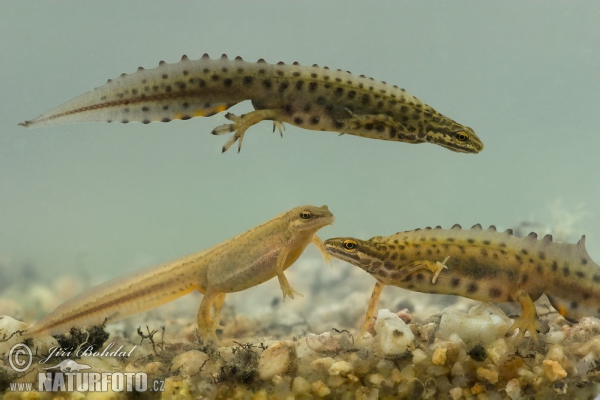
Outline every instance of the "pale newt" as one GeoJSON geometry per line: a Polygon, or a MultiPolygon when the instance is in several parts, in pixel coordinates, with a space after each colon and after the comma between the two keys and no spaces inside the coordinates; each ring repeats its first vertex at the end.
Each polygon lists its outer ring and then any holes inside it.
{"type": "Polygon", "coordinates": [[[326,67],[277,64],[270,64],[261,59],[254,63],[243,61],[239,56],[230,61],[225,54],[220,59],[212,60],[205,54],[200,60],[190,60],[184,55],[179,63],[168,64],[163,61],[154,69],[139,68],[135,73],[122,75],[91,91],[20,125],[32,127],[79,122],[168,122],[175,119],[185,120],[195,117],[211,116],[245,100],[250,100],[255,110],[241,116],[225,114],[234,123],[221,125],[211,132],[216,135],[234,133],[222,149],[223,153],[237,141],[240,151],[245,130],[262,120],[272,120],[281,134],[284,122],[309,130],[330,131],[377,139],[415,143],[434,143],[454,151],[476,153],[483,149],[483,144],[471,128],[462,125],[443,115],[400,88],[365,77],[326,67]]]}
{"type": "Polygon", "coordinates": [[[333,238],[325,241],[325,248],[332,255],[359,267],[371,274],[377,281],[371,297],[363,332],[375,314],[378,300],[384,285],[391,285],[419,292],[456,295],[482,301],[497,302],[519,302],[522,308],[522,314],[507,331],[508,336],[519,330],[518,339],[522,338],[527,330],[537,341],[539,326],[534,301],[545,293],[554,308],[568,320],[577,320],[584,316],[600,316],[600,268],[591,260],[585,248],[585,236],[576,244],[554,243],[550,234],[539,240],[534,232],[523,238],[514,236],[511,229],[501,233],[492,226],[484,231],[479,224],[464,230],[457,224],[447,231],[439,227],[400,232],[390,236],[379,236],[364,240],[349,237],[333,238]]]}
{"type": "Polygon", "coordinates": [[[292,289],[283,272],[293,264],[311,241],[320,250],[325,260],[330,261],[322,242],[316,235],[317,230],[333,223],[334,217],[327,207],[303,206],[294,208],[266,222],[211,248],[173,261],[112,280],[95,287],[64,303],[27,330],[21,333],[25,338],[61,334],[73,327],[88,327],[118,320],[159,306],[196,290],[204,295],[197,316],[199,332],[201,336],[210,340],[216,340],[215,330],[219,327],[220,312],[226,293],[241,291],[257,285],[277,276],[285,300],[286,296],[293,298],[297,292],[292,289]],[[211,318],[211,306],[215,310],[211,318]]]}

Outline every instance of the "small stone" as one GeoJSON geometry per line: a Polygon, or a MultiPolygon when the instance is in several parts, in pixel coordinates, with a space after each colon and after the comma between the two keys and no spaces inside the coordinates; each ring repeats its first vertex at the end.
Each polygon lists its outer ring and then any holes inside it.
{"type": "Polygon", "coordinates": [[[566,339],[566,335],[565,332],[561,331],[552,331],[545,335],[544,340],[546,343],[553,344],[557,344],[561,343],[566,339]]]}
{"type": "Polygon", "coordinates": [[[385,381],[384,377],[380,374],[378,373],[374,373],[376,374],[370,374],[367,378],[367,382],[369,382],[372,386],[379,387],[385,382],[385,381]]]}
{"type": "Polygon", "coordinates": [[[332,364],[328,371],[330,375],[337,375],[346,376],[351,373],[353,372],[353,368],[351,364],[345,361],[340,361],[332,364]]]}
{"type": "Polygon", "coordinates": [[[307,334],[306,339],[307,346],[312,350],[318,353],[321,353],[331,351],[336,351],[340,349],[340,346],[336,338],[329,332],[317,335],[310,333],[307,334]]]}
{"type": "Polygon", "coordinates": [[[377,400],[380,398],[379,395],[379,389],[377,388],[368,387],[362,386],[356,390],[354,398],[356,400],[377,400]]]}
{"type": "Polygon", "coordinates": [[[164,391],[161,395],[161,399],[166,400],[171,400],[192,399],[189,390],[189,384],[179,376],[173,376],[165,379],[164,384],[164,391]]]}
{"type": "Polygon", "coordinates": [[[426,368],[426,372],[431,375],[434,376],[440,376],[445,375],[449,372],[449,368],[442,366],[431,365],[426,368]]]}
{"type": "Polygon", "coordinates": [[[390,378],[392,382],[396,384],[402,381],[403,379],[402,375],[399,369],[395,368],[391,371],[390,376],[390,378]]]}
{"type": "Polygon", "coordinates": [[[308,381],[304,378],[300,376],[294,378],[291,388],[293,393],[295,394],[308,393],[311,391],[311,385],[309,381],[308,381]]]}
{"type": "Polygon", "coordinates": [[[148,374],[155,374],[159,372],[160,368],[162,368],[163,364],[163,363],[157,361],[155,362],[151,362],[146,365],[145,372],[148,374]]]}
{"type": "Polygon", "coordinates": [[[268,395],[265,389],[262,389],[258,391],[251,396],[251,400],[268,400],[268,395]]]}
{"type": "Polygon", "coordinates": [[[508,347],[504,338],[499,338],[490,344],[489,348],[486,349],[487,357],[496,365],[500,364],[502,360],[506,357],[509,352],[508,347]]]}
{"type": "Polygon", "coordinates": [[[395,314],[385,309],[381,309],[378,313],[377,320],[375,324],[375,329],[377,333],[377,339],[379,343],[379,348],[384,355],[395,355],[403,353],[414,348],[414,335],[406,323],[395,314]]]}
{"type": "Polygon", "coordinates": [[[451,376],[455,377],[460,376],[465,376],[466,374],[466,372],[463,364],[459,361],[457,361],[452,367],[450,371],[451,375],[451,376]]]}
{"type": "Polygon", "coordinates": [[[498,381],[498,373],[497,371],[488,369],[483,367],[479,367],[478,369],[477,367],[477,375],[481,378],[486,380],[491,383],[497,383],[498,381]]]}
{"type": "Polygon", "coordinates": [[[258,369],[259,375],[262,380],[270,380],[276,375],[282,375],[295,369],[297,365],[296,353],[294,345],[283,342],[278,342],[262,352],[258,365],[258,369]]]}
{"type": "Polygon", "coordinates": [[[405,308],[396,313],[396,315],[400,318],[407,324],[411,322],[412,318],[410,312],[407,308],[405,308]]]}
{"type": "Polygon", "coordinates": [[[423,350],[419,349],[415,349],[412,354],[413,354],[412,361],[415,365],[423,363],[428,357],[426,353],[423,350]]]}
{"type": "Polygon", "coordinates": [[[552,382],[565,378],[567,375],[567,373],[561,365],[557,361],[551,360],[543,360],[543,368],[546,375],[548,379],[552,382]]]}
{"type": "Polygon", "coordinates": [[[207,354],[197,350],[191,350],[178,355],[172,359],[170,370],[172,372],[178,371],[181,376],[187,377],[195,375],[199,373],[202,369],[205,363],[209,358],[207,354]]]}
{"type": "MultiPolygon", "coordinates": [[[[17,331],[26,329],[30,326],[28,324],[17,320],[11,317],[7,316],[0,316],[0,339],[4,334],[8,338],[12,334],[17,331]]],[[[4,356],[4,354],[9,352],[12,346],[22,341],[22,339],[19,334],[15,334],[11,339],[4,342],[0,342],[0,356],[4,356]]]]}
{"type": "Polygon", "coordinates": [[[450,389],[449,393],[453,400],[458,400],[462,397],[463,393],[463,392],[462,388],[458,387],[457,387],[450,389]]]}
{"type": "Polygon", "coordinates": [[[434,351],[434,353],[432,357],[432,364],[437,365],[441,366],[445,364],[446,360],[447,348],[439,348],[434,351]]]}
{"type": "Polygon", "coordinates": [[[320,380],[313,383],[312,384],[312,390],[315,395],[319,397],[324,397],[330,394],[331,390],[320,380]]]}
{"type": "Polygon", "coordinates": [[[471,386],[471,392],[476,395],[485,392],[485,386],[480,383],[476,383],[472,388],[471,386]]]}
{"type": "Polygon", "coordinates": [[[519,400],[522,398],[521,394],[521,390],[519,382],[520,381],[516,378],[509,380],[508,382],[505,389],[506,392],[508,397],[512,400],[519,400]]]}
{"type": "Polygon", "coordinates": [[[463,341],[469,344],[479,343],[485,345],[504,335],[512,323],[498,307],[486,303],[482,303],[471,308],[467,314],[459,312],[449,312],[443,315],[441,319],[438,334],[441,339],[446,340],[454,333],[458,334],[463,341]]]}
{"type": "Polygon", "coordinates": [[[327,386],[331,388],[336,388],[340,386],[346,382],[346,378],[345,378],[341,376],[337,375],[335,376],[330,376],[327,380],[327,386]]]}
{"type": "Polygon", "coordinates": [[[324,357],[326,358],[320,358],[315,360],[310,364],[310,368],[314,371],[321,374],[328,374],[328,371],[331,366],[335,361],[333,358],[329,357],[324,357]]]}

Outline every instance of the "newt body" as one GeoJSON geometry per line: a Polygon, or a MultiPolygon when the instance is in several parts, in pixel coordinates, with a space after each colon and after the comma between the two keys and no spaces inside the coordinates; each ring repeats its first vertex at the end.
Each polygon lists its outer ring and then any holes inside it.
{"type": "Polygon", "coordinates": [[[262,120],[271,120],[281,133],[285,123],[312,130],[330,131],[377,139],[417,143],[431,142],[457,152],[478,153],[484,146],[472,130],[443,115],[400,88],[362,76],[355,76],[350,73],[316,66],[307,67],[298,65],[268,64],[262,59],[255,63],[245,62],[239,57],[229,60],[225,55],[214,61],[205,54],[200,60],[189,60],[185,55],[180,62],[173,64],[161,62],[157,68],[145,70],[141,67],[133,74],[124,74],[87,93],[20,125],[32,127],[79,122],[168,122],[175,119],[187,120],[194,117],[211,116],[245,100],[250,100],[255,110],[239,117],[229,113],[225,116],[234,122],[214,128],[213,134],[233,133],[233,137],[222,147],[224,152],[237,141],[239,152],[246,129],[262,120]]]}
{"type": "Polygon", "coordinates": [[[198,313],[198,325],[200,334],[205,338],[216,339],[215,331],[219,324],[219,315],[226,293],[241,291],[264,282],[277,276],[283,293],[284,301],[286,296],[293,298],[295,294],[283,272],[293,264],[311,241],[321,252],[325,259],[329,259],[322,242],[315,234],[319,229],[333,223],[334,218],[327,206],[302,206],[283,213],[266,222],[209,249],[154,267],[106,282],[62,304],[40,321],[21,334],[25,337],[37,337],[63,333],[74,327],[92,326],[114,321],[157,307],[195,290],[204,294],[198,313]],[[214,319],[210,314],[214,305],[214,319]]]}
{"type": "Polygon", "coordinates": [[[600,316],[600,268],[591,259],[585,249],[585,236],[576,244],[554,243],[550,234],[539,240],[534,232],[523,238],[513,236],[511,229],[499,234],[493,226],[483,231],[479,225],[463,230],[456,224],[452,229],[430,228],[402,232],[389,236],[379,236],[366,240],[347,237],[329,239],[324,243],[329,254],[359,267],[370,273],[376,280],[363,331],[375,313],[379,296],[385,284],[420,292],[456,295],[482,301],[497,302],[519,302],[523,310],[521,317],[516,319],[508,334],[512,334],[518,329],[521,338],[527,330],[536,340],[539,327],[534,303],[542,294],[546,294],[554,308],[567,319],[576,320],[584,316],[600,316]]]}

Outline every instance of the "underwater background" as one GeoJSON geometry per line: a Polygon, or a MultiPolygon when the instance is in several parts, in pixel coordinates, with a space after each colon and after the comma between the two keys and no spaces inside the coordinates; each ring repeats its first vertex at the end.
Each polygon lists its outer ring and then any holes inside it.
{"type": "MultiPolygon", "coordinates": [[[[328,205],[337,221],[317,234],[323,239],[339,236],[369,237],[437,225],[448,228],[457,222],[465,228],[477,223],[517,229],[519,234],[553,232],[556,239],[576,243],[584,233],[590,258],[600,263],[600,137],[597,120],[600,103],[600,8],[592,1],[464,1],[450,2],[428,1],[296,1],[182,1],[24,2],[0,0],[0,297],[26,302],[30,282],[54,282],[62,277],[75,277],[84,287],[213,246],[284,211],[303,204],[328,205]],[[27,130],[17,125],[140,66],[153,69],[159,61],[178,62],[183,54],[194,60],[205,54],[256,60],[326,66],[398,85],[441,113],[473,129],[486,146],[480,154],[460,154],[429,144],[414,145],[304,130],[287,125],[282,139],[267,121],[248,129],[241,153],[220,151],[229,136],[211,136],[213,127],[227,122],[222,113],[212,117],[152,124],[75,124],[27,130]]],[[[322,264],[318,252],[311,245],[297,264],[285,273],[306,304],[311,303],[308,272],[317,271],[326,291],[346,284],[342,271],[356,268],[338,261],[331,268],[322,264]],[[318,267],[303,269],[303,264],[317,263],[318,267]]],[[[239,313],[251,313],[269,302],[248,300],[265,292],[280,297],[276,279],[228,297],[226,303],[235,304],[239,313]]],[[[194,318],[199,295],[180,311],[194,318]]],[[[248,101],[230,108],[237,116],[252,109],[248,101]]],[[[374,280],[361,272],[352,276],[367,281],[365,300],[374,280]]],[[[49,310],[41,311],[24,319],[38,319],[49,310]]],[[[401,289],[388,289],[400,296],[401,289]]]]}
{"type": "MultiPolygon", "coordinates": [[[[570,242],[585,234],[591,259],[600,260],[600,138],[596,122],[600,97],[599,7],[590,2],[518,2],[466,1],[447,3],[433,1],[411,2],[207,2],[31,2],[1,1],[0,6],[0,176],[0,269],[3,274],[35,273],[44,279],[62,274],[108,278],[212,246],[299,204],[329,205],[337,222],[319,233],[321,237],[354,236],[364,238],[427,226],[494,224],[500,229],[515,228],[525,221],[547,227],[571,222],[570,242]],[[398,85],[456,121],[473,128],[486,147],[480,154],[459,154],[431,144],[416,145],[309,131],[287,125],[282,140],[267,121],[249,129],[242,153],[220,151],[228,136],[211,136],[212,128],[226,122],[222,113],[211,118],[148,124],[76,124],[27,130],[16,125],[124,73],[156,66],[160,60],[176,63],[184,53],[194,60],[204,54],[276,62],[327,65],[398,85]]],[[[238,115],[252,109],[248,101],[230,109],[238,115]]],[[[319,256],[311,246],[303,257],[319,256]]]]}

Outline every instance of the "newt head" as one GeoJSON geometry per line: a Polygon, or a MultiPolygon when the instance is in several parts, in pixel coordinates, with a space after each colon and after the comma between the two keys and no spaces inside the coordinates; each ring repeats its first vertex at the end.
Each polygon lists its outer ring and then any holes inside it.
{"type": "Polygon", "coordinates": [[[359,267],[370,273],[375,272],[382,264],[383,257],[386,252],[381,252],[376,243],[350,237],[329,238],[324,242],[325,248],[328,253],[337,258],[359,267]]]}
{"type": "Polygon", "coordinates": [[[439,118],[430,123],[425,126],[426,134],[426,140],[456,152],[471,153],[479,153],[484,147],[483,143],[471,128],[462,125],[440,114],[439,118]]]}
{"type": "Polygon", "coordinates": [[[325,226],[333,224],[335,218],[326,205],[319,207],[308,205],[304,206],[296,207],[289,211],[287,213],[289,220],[289,228],[294,232],[315,232],[325,226]]]}

